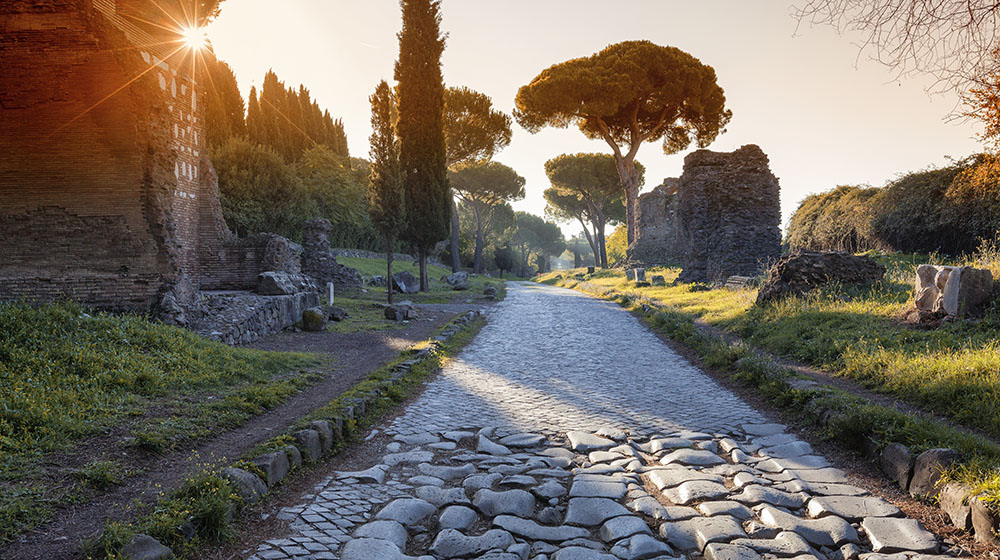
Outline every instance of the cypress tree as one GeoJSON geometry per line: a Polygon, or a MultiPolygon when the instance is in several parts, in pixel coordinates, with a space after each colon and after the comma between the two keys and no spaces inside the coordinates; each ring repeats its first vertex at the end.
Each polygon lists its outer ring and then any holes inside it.
{"type": "Polygon", "coordinates": [[[246,123],[248,136],[251,142],[260,145],[264,145],[262,129],[263,130],[262,115],[255,85],[252,86],[249,93],[246,123]]]}
{"type": "Polygon", "coordinates": [[[417,248],[420,270],[420,289],[425,292],[428,288],[426,262],[429,251],[440,241],[447,238],[450,230],[452,197],[447,178],[445,139],[443,126],[444,89],[440,58],[446,44],[440,32],[440,0],[401,0],[402,14],[402,30],[398,36],[400,52],[395,68],[395,78],[398,83],[398,133],[400,141],[400,161],[404,174],[404,197],[407,207],[407,225],[402,236],[417,248]]]}
{"type": "Polygon", "coordinates": [[[367,191],[368,210],[372,223],[381,235],[385,246],[387,273],[387,302],[392,304],[392,262],[397,238],[406,223],[401,169],[399,159],[399,145],[393,123],[396,117],[396,107],[395,98],[392,88],[383,80],[370,98],[372,108],[371,123],[373,132],[370,138],[370,179],[367,191]]]}

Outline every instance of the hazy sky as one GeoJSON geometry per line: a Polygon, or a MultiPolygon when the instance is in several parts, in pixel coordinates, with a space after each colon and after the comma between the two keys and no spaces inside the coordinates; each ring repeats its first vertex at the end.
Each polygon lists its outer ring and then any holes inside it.
{"type": "MultiPolygon", "coordinates": [[[[920,77],[897,81],[887,69],[859,55],[852,37],[838,35],[828,27],[797,26],[790,16],[793,0],[491,0],[442,0],[443,30],[448,36],[442,67],[447,86],[467,86],[491,96],[496,107],[510,114],[517,89],[552,64],[595,53],[610,43],[641,39],[678,47],[714,67],[734,115],[727,132],[708,148],[727,152],[746,144],[758,144],[770,157],[772,171],[780,180],[784,221],[806,195],[844,184],[882,185],[902,172],[947,164],[946,156],[960,158],[979,150],[973,123],[945,123],[957,97],[927,95],[928,78],[920,77]]],[[[401,12],[397,0],[226,0],[208,32],[218,56],[232,65],[244,95],[271,67],[287,85],[305,84],[320,105],[344,121],[352,156],[368,157],[369,96],[380,79],[392,80],[401,12]]],[[[577,129],[546,129],[533,136],[515,124],[512,144],[496,157],[527,179],[527,197],[514,208],[541,214],[545,205],[541,192],[548,186],[543,162],[562,153],[611,151],[604,142],[587,140],[577,129]]],[[[646,190],[681,173],[684,154],[664,155],[659,144],[644,144],[637,157],[647,168],[646,190]]],[[[567,234],[576,233],[579,227],[563,227],[567,234]]]]}

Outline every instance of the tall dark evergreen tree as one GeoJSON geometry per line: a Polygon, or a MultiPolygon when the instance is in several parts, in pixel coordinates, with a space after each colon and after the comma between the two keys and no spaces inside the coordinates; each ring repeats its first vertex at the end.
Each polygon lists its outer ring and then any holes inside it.
{"type": "Polygon", "coordinates": [[[417,248],[420,271],[420,289],[425,292],[428,288],[426,262],[428,254],[435,244],[447,238],[450,230],[452,199],[446,172],[446,153],[443,123],[444,89],[440,59],[446,43],[440,32],[440,0],[401,0],[402,14],[402,30],[398,36],[400,51],[395,68],[395,78],[398,83],[398,122],[397,129],[400,141],[400,160],[404,175],[404,193],[407,209],[407,226],[402,236],[417,248]]]}
{"type": "Polygon", "coordinates": [[[387,300],[391,305],[393,292],[392,271],[392,263],[397,237],[406,224],[403,187],[402,183],[403,175],[399,159],[399,143],[397,139],[394,124],[396,117],[396,103],[392,88],[383,80],[370,98],[372,108],[371,123],[373,132],[370,138],[370,179],[367,192],[368,210],[373,224],[381,235],[385,245],[387,278],[387,300]]]}
{"type": "Polygon", "coordinates": [[[242,137],[246,136],[245,113],[245,106],[232,70],[226,63],[217,59],[213,56],[204,56],[206,66],[208,83],[205,89],[203,116],[205,121],[206,140],[209,147],[216,148],[231,137],[242,137]]]}

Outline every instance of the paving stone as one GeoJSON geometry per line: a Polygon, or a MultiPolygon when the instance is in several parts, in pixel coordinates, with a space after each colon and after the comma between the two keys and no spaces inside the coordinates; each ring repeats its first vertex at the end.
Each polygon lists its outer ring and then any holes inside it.
{"type": "Polygon", "coordinates": [[[581,453],[588,453],[592,451],[609,449],[617,445],[615,441],[591,433],[579,431],[571,431],[566,434],[572,450],[581,453]]]}
{"type": "Polygon", "coordinates": [[[595,431],[595,435],[616,441],[624,441],[627,437],[626,432],[622,429],[610,426],[604,426],[595,431]]]}
{"type": "Polygon", "coordinates": [[[791,476],[810,483],[831,483],[842,484],[847,482],[847,477],[843,470],[833,468],[822,468],[818,469],[809,469],[790,471],[786,471],[791,476]]]}
{"type": "Polygon", "coordinates": [[[518,474],[519,475],[512,475],[504,477],[498,484],[500,487],[504,488],[521,486],[530,487],[534,486],[537,482],[535,478],[531,476],[518,474]]]}
{"type": "Polygon", "coordinates": [[[618,502],[605,498],[571,498],[569,502],[567,515],[565,520],[566,524],[594,527],[600,525],[607,520],[619,516],[632,514],[618,502]]]}
{"type": "Polygon", "coordinates": [[[408,479],[408,484],[415,486],[436,486],[440,487],[444,485],[444,481],[440,478],[424,475],[419,475],[408,479]]]}
{"type": "MultiPolygon", "coordinates": [[[[545,507],[538,511],[535,517],[535,519],[541,523],[548,525],[561,525],[564,517],[564,510],[557,507],[545,507]]],[[[550,500],[550,503],[558,503],[558,500],[550,500]]]]}
{"type": "Polygon", "coordinates": [[[504,478],[504,475],[497,473],[492,473],[488,474],[483,474],[468,476],[463,482],[463,487],[467,489],[468,491],[473,492],[486,488],[491,488],[497,484],[504,478]]]}
{"type": "Polygon", "coordinates": [[[468,536],[455,529],[445,529],[438,533],[429,550],[435,555],[446,558],[466,557],[480,555],[492,549],[504,549],[514,544],[514,538],[509,532],[499,529],[492,529],[478,536],[468,536]]]}
{"type": "Polygon", "coordinates": [[[735,488],[740,489],[749,485],[769,485],[773,482],[761,478],[747,472],[739,472],[733,478],[733,483],[735,488]]]}
{"type": "Polygon", "coordinates": [[[800,493],[791,493],[782,491],[774,488],[757,485],[749,485],[743,488],[742,492],[732,497],[732,499],[745,504],[753,505],[765,503],[780,507],[795,509],[801,508],[809,498],[807,495],[800,493]]]}
{"type": "Polygon", "coordinates": [[[764,448],[771,447],[796,441],[798,440],[797,436],[787,433],[778,433],[773,435],[757,437],[752,438],[753,444],[759,446],[760,449],[764,448]]]}
{"type": "Polygon", "coordinates": [[[339,479],[355,479],[360,482],[375,483],[380,484],[384,482],[386,471],[389,469],[387,465],[380,464],[363,471],[350,472],[340,471],[335,472],[335,477],[339,479]]]}
{"type": "Polygon", "coordinates": [[[727,542],[734,539],[747,536],[740,523],[734,518],[726,516],[717,516],[713,517],[700,517],[682,521],[665,522],[660,526],[659,535],[675,549],[687,552],[695,551],[702,552],[707,544],[713,542],[727,542]]]}
{"type": "Polygon", "coordinates": [[[566,495],[567,491],[564,485],[552,480],[547,480],[539,485],[530,488],[530,491],[540,497],[545,499],[556,498],[566,495]]]}
{"type": "Polygon", "coordinates": [[[536,452],[536,454],[541,456],[571,460],[575,458],[575,454],[570,450],[560,447],[550,447],[536,452]]]}
{"type": "Polygon", "coordinates": [[[852,526],[842,519],[830,516],[819,519],[804,519],[779,510],[771,506],[764,506],[757,512],[761,520],[767,526],[797,533],[814,546],[838,547],[849,542],[858,543],[860,542],[857,532],[852,526]]]}
{"type": "Polygon", "coordinates": [[[529,544],[525,543],[516,543],[507,548],[507,552],[515,555],[520,560],[527,560],[530,554],[531,548],[529,544]]]}
{"type": "Polygon", "coordinates": [[[658,438],[654,439],[649,442],[647,452],[655,454],[665,450],[672,450],[682,448],[690,448],[694,446],[694,442],[688,439],[676,437],[667,437],[663,438],[658,438]]]}
{"type": "Polygon", "coordinates": [[[698,480],[712,482],[719,484],[724,483],[724,478],[718,475],[681,468],[672,468],[668,469],[660,469],[648,471],[645,475],[659,490],[675,487],[686,482],[698,480]]]}
{"type": "Polygon", "coordinates": [[[479,435],[476,450],[481,453],[492,455],[509,455],[512,453],[509,448],[494,442],[484,435],[479,435]]]}
{"type": "Polygon", "coordinates": [[[756,471],[749,467],[743,464],[720,464],[703,470],[700,472],[727,477],[734,476],[740,473],[745,473],[755,475],[756,471]]]}
{"type": "Polygon", "coordinates": [[[425,475],[435,477],[447,481],[459,478],[465,478],[475,473],[477,469],[471,464],[467,464],[460,466],[450,466],[434,465],[426,462],[418,464],[418,470],[425,475]]]}
{"type": "Polygon", "coordinates": [[[717,501],[704,502],[698,505],[697,509],[701,514],[706,516],[721,515],[729,515],[741,521],[749,520],[753,515],[752,511],[742,504],[727,500],[717,501]]]}
{"type": "Polygon", "coordinates": [[[431,443],[426,445],[426,447],[436,450],[443,451],[449,451],[457,449],[457,445],[455,442],[447,441],[443,441],[441,442],[431,443]]]}
{"type": "Polygon", "coordinates": [[[807,512],[811,517],[818,518],[832,515],[851,521],[859,521],[867,517],[889,517],[902,516],[902,512],[894,505],[880,498],[874,497],[830,496],[828,497],[818,497],[810,500],[807,507],[807,512]]]}
{"type": "Polygon", "coordinates": [[[868,517],[863,520],[861,524],[872,544],[875,553],[890,553],[908,551],[923,553],[935,553],[938,549],[938,543],[936,537],[922,526],[918,520],[881,517],[868,517]]]}
{"type": "Polygon", "coordinates": [[[664,556],[673,555],[673,551],[668,545],[648,534],[637,534],[617,542],[611,550],[612,554],[622,560],[645,560],[664,556]]]}
{"type": "Polygon", "coordinates": [[[397,434],[393,439],[401,442],[407,445],[421,445],[439,442],[440,438],[432,433],[426,432],[406,435],[397,434]]]}
{"type": "Polygon", "coordinates": [[[493,525],[518,536],[532,540],[538,540],[552,542],[561,542],[577,538],[586,538],[590,536],[590,531],[582,528],[564,525],[556,527],[540,525],[534,521],[513,516],[501,515],[493,519],[493,525]]]}
{"type": "Polygon", "coordinates": [[[443,438],[453,442],[460,443],[466,440],[472,440],[475,436],[474,432],[465,431],[446,431],[441,434],[443,438]]]}
{"type": "Polygon", "coordinates": [[[400,498],[392,501],[379,511],[376,515],[376,519],[389,519],[397,521],[406,526],[417,524],[425,518],[435,512],[437,508],[425,500],[413,498],[400,498]]]}
{"type": "Polygon", "coordinates": [[[709,451],[697,449],[677,449],[660,458],[660,464],[667,465],[674,463],[686,465],[703,466],[710,466],[725,463],[723,459],[716,454],[709,451]]]}
{"type": "Polygon", "coordinates": [[[829,467],[829,463],[824,457],[813,455],[804,455],[804,456],[766,460],[761,462],[756,465],[757,469],[762,471],[775,473],[787,470],[792,470],[799,471],[809,469],[819,469],[829,467]]]}
{"type": "Polygon", "coordinates": [[[589,453],[588,458],[589,461],[594,464],[599,463],[610,462],[618,460],[625,459],[625,456],[619,453],[608,451],[594,451],[589,453]]]}
{"type": "Polygon", "coordinates": [[[469,504],[470,502],[463,488],[454,488],[446,489],[435,486],[422,486],[415,490],[416,497],[424,500],[439,508],[448,505],[454,505],[469,504]]]}
{"type": "Polygon", "coordinates": [[[597,551],[590,548],[579,546],[569,546],[564,548],[560,548],[553,556],[553,560],[619,560],[615,556],[597,551]]]}
{"type": "Polygon", "coordinates": [[[710,543],[706,548],[704,552],[704,557],[708,560],[760,560],[762,556],[750,548],[723,543],[710,543]]]}
{"type": "Polygon", "coordinates": [[[795,556],[803,554],[816,554],[816,552],[804,538],[793,532],[783,531],[772,539],[738,539],[731,541],[731,544],[746,547],[762,554],[768,554],[782,557],[795,556]]]}
{"type": "Polygon", "coordinates": [[[407,532],[404,526],[398,522],[393,520],[376,520],[360,526],[354,531],[353,536],[356,538],[372,538],[386,540],[393,543],[401,550],[405,549],[408,536],[407,532]]]}
{"type": "Polygon", "coordinates": [[[475,523],[478,518],[478,514],[471,508],[459,505],[452,505],[444,509],[439,518],[439,526],[442,528],[449,528],[461,530],[467,529],[475,523]]]}
{"type": "Polygon", "coordinates": [[[654,498],[648,495],[628,502],[627,507],[634,512],[643,514],[657,520],[679,520],[697,516],[698,512],[692,508],[682,507],[678,506],[672,507],[666,507],[654,498]],[[670,510],[675,510],[672,516],[670,510]],[[679,513],[687,515],[678,515],[679,513]]]}
{"type": "Polygon", "coordinates": [[[621,516],[610,519],[603,524],[599,531],[599,535],[604,542],[615,542],[619,540],[636,534],[643,533],[653,534],[647,524],[641,518],[633,516],[621,516]]]}
{"type": "Polygon", "coordinates": [[[780,444],[773,447],[766,447],[761,449],[761,454],[774,458],[789,458],[813,454],[813,450],[809,444],[803,441],[797,440],[780,444]]]}
{"type": "Polygon", "coordinates": [[[772,423],[750,424],[741,424],[742,431],[751,436],[770,436],[782,433],[788,428],[781,424],[772,423]]]}
{"type": "Polygon", "coordinates": [[[615,481],[609,482],[582,480],[578,477],[574,480],[569,493],[570,497],[585,497],[608,498],[617,500],[622,498],[626,492],[626,487],[624,483],[620,481],[615,481]]]}
{"type": "MultiPolygon", "coordinates": [[[[340,554],[341,560],[404,560],[412,557],[407,556],[393,543],[387,540],[371,538],[359,538],[348,541],[343,547],[340,554]]],[[[304,555],[310,553],[301,547],[297,550],[303,551],[304,555]]]]}
{"type": "Polygon", "coordinates": [[[413,451],[394,453],[390,453],[383,457],[383,462],[391,468],[400,464],[411,463],[422,463],[431,461],[434,457],[433,452],[421,450],[413,450],[413,451]]]}
{"type": "Polygon", "coordinates": [[[520,433],[504,437],[499,440],[499,444],[507,447],[524,448],[529,448],[536,447],[545,442],[545,437],[539,434],[525,433],[520,433]]]}
{"type": "Polygon", "coordinates": [[[870,494],[867,490],[853,486],[844,484],[807,482],[799,479],[796,479],[786,482],[774,485],[777,489],[788,492],[804,492],[815,495],[826,496],[862,496],[870,494]]]}
{"type": "Polygon", "coordinates": [[[663,493],[665,497],[673,503],[679,505],[686,505],[697,501],[708,500],[713,500],[728,495],[729,491],[725,486],[719,483],[705,480],[696,480],[683,483],[676,487],[668,489],[663,493]]]}
{"type": "Polygon", "coordinates": [[[473,503],[478,510],[487,516],[492,517],[502,514],[509,514],[525,518],[531,517],[535,506],[535,497],[527,491],[518,489],[502,491],[494,491],[487,489],[481,489],[476,492],[473,498],[473,503]]]}

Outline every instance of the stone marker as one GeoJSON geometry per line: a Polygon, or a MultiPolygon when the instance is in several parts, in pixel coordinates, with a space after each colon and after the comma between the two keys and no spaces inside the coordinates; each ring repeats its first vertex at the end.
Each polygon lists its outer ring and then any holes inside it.
{"type": "Polygon", "coordinates": [[[954,317],[981,316],[992,299],[993,293],[993,279],[991,271],[969,267],[938,266],[925,264],[917,267],[914,304],[917,310],[943,314],[954,317]]]}

